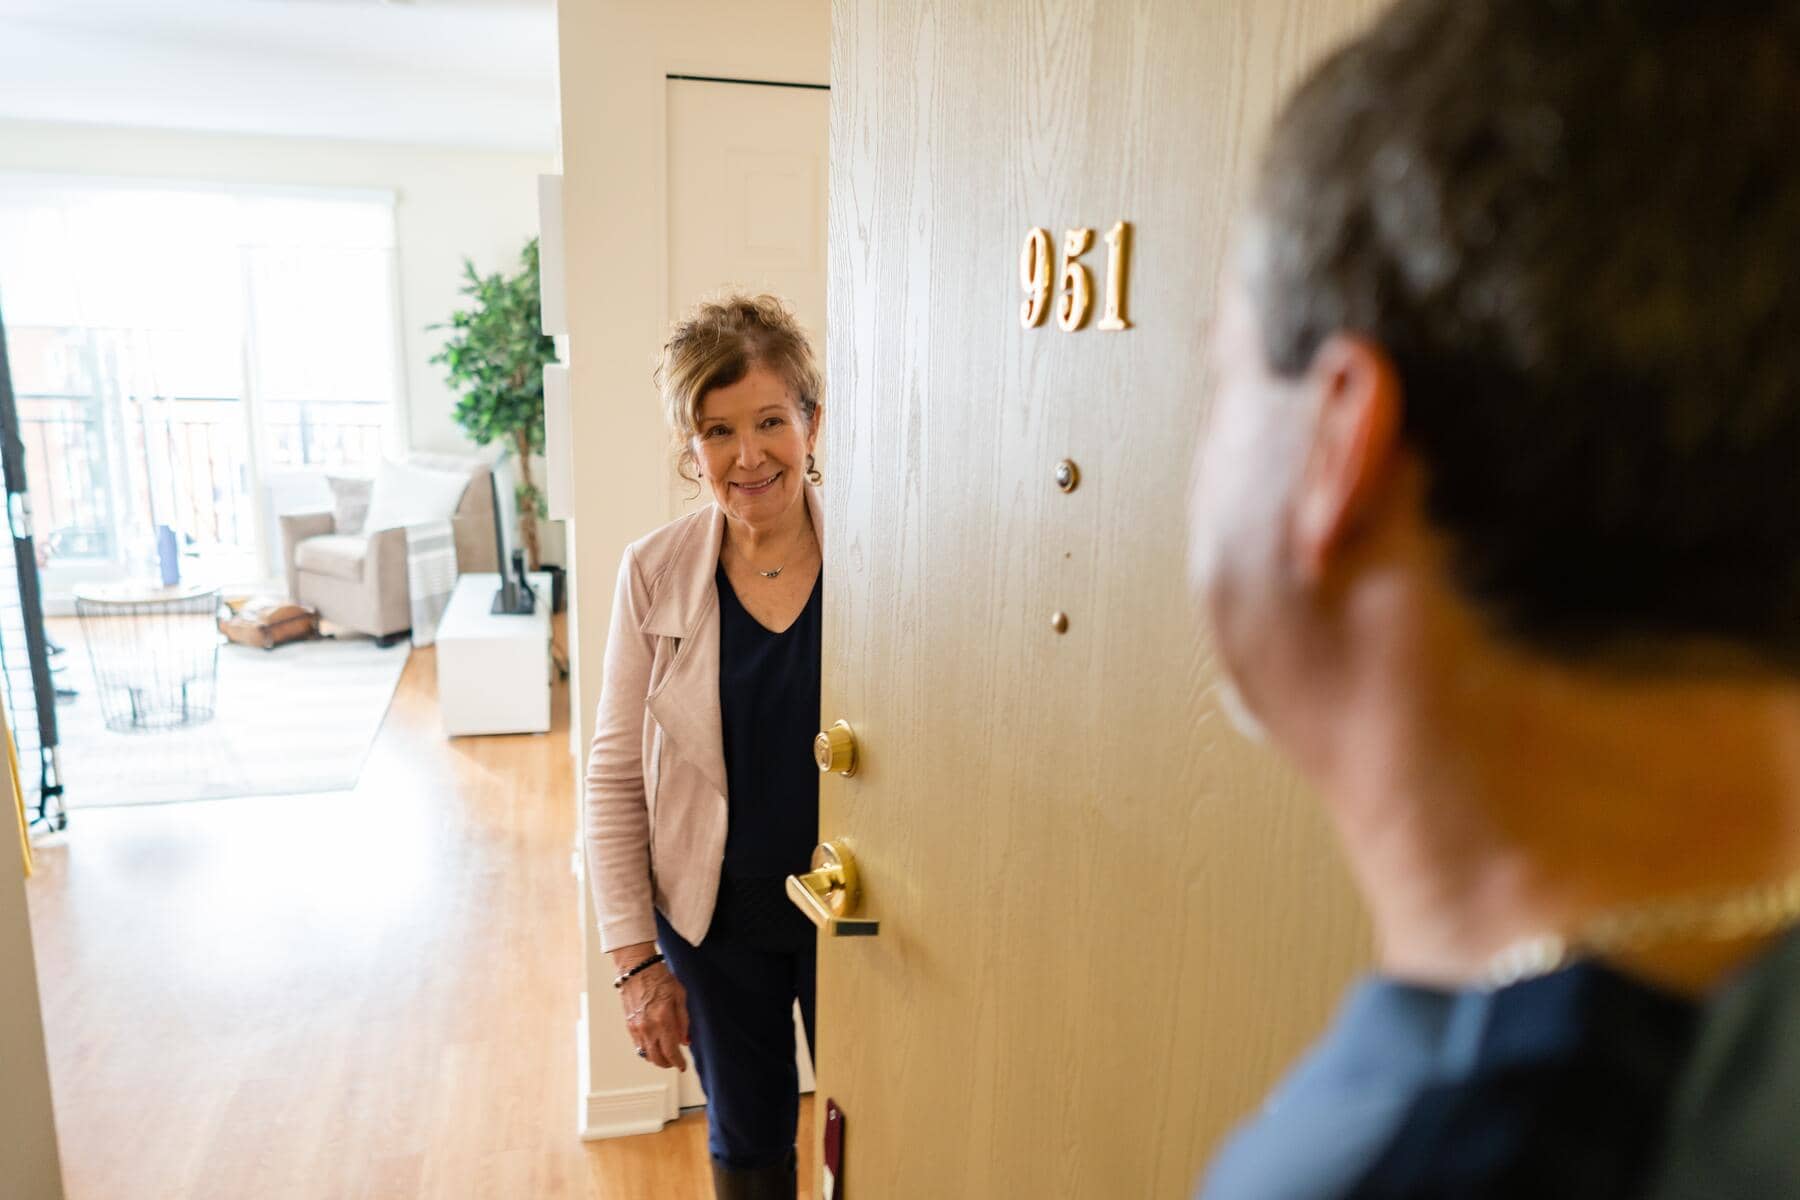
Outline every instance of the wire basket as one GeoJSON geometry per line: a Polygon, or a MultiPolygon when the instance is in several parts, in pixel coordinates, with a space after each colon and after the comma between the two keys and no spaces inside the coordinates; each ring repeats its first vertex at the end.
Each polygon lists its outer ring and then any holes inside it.
{"type": "Polygon", "coordinates": [[[214,717],[217,685],[219,589],[198,587],[155,588],[115,585],[75,591],[75,604],[92,666],[101,713],[108,729],[125,733],[175,729],[203,723],[214,717]]]}

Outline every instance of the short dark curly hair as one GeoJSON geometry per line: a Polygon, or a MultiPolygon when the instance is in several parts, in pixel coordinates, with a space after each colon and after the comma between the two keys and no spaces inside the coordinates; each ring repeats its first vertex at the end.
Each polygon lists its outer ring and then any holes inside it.
{"type": "Polygon", "coordinates": [[[1289,101],[1265,154],[1241,261],[1272,369],[1290,377],[1304,370],[1323,339],[1339,331],[1367,336],[1390,352],[1404,388],[1404,436],[1428,469],[1428,516],[1450,539],[1458,585],[1503,632],[1565,659],[1631,660],[1654,668],[1699,659],[1800,671],[1800,97],[1800,3],[1762,0],[1402,0],[1366,33],[1328,59],[1289,101]]]}

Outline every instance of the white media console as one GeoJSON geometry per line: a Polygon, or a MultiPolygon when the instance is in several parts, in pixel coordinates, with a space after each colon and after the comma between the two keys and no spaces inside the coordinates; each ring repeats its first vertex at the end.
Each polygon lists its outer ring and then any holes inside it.
{"type": "Polygon", "coordinates": [[[528,576],[538,602],[530,615],[497,615],[490,611],[501,578],[496,573],[471,573],[460,576],[436,633],[439,702],[445,729],[449,736],[545,732],[551,727],[551,576],[544,572],[528,576]]]}

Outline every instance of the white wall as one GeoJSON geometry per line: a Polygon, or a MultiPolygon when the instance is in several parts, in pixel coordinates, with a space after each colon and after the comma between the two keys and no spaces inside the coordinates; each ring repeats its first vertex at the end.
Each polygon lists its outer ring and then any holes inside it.
{"type": "MultiPolygon", "coordinates": [[[[566,285],[571,396],[569,433],[574,459],[570,536],[572,723],[578,749],[591,738],[616,569],[626,545],[670,518],[668,439],[649,376],[670,309],[666,228],[667,76],[672,73],[811,83],[829,83],[829,0],[768,0],[750,6],[733,0],[566,0],[558,6],[566,285]]],[[[610,964],[599,954],[590,903],[583,897],[590,1027],[582,1065],[587,1091],[582,1121],[588,1133],[626,1132],[637,1123],[654,1129],[675,1099],[669,1076],[635,1060],[621,1030],[610,964]]]]}
{"type": "MultiPolygon", "coordinates": [[[[5,1196],[26,1200],[55,1200],[63,1196],[35,968],[16,823],[9,814],[0,819],[0,1179],[5,1196]]],[[[8,791],[4,803],[13,803],[8,791]]]]}
{"type": "Polygon", "coordinates": [[[405,437],[413,450],[466,451],[469,444],[450,418],[455,397],[443,382],[441,368],[426,361],[441,346],[443,334],[425,331],[457,307],[462,257],[472,257],[481,272],[513,268],[520,248],[537,230],[537,175],[553,168],[550,155],[290,138],[261,137],[0,121],[0,169],[206,182],[387,189],[395,192],[400,313],[404,337],[401,360],[407,402],[405,437]]]}

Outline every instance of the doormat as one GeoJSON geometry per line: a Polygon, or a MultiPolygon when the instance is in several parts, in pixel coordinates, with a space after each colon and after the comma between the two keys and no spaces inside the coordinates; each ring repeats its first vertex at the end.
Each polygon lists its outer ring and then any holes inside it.
{"type": "Polygon", "coordinates": [[[405,641],[383,650],[367,639],[329,639],[292,643],[270,650],[228,643],[220,645],[215,716],[206,723],[179,729],[125,733],[110,731],[103,721],[87,649],[74,622],[57,622],[51,636],[66,648],[53,662],[68,665],[56,673],[56,683],[77,690],[74,702],[58,704],[61,765],[69,808],[168,803],[246,796],[336,791],[354,788],[411,652],[405,641]]]}

